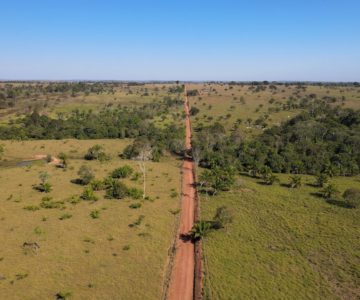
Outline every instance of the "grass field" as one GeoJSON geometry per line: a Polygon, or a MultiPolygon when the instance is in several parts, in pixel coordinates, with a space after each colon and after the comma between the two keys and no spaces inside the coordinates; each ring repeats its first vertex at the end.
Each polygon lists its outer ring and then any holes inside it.
{"type": "MultiPolygon", "coordinates": [[[[360,225],[358,209],[342,208],[343,200],[328,202],[315,194],[320,190],[312,185],[316,179],[310,176],[303,176],[304,185],[299,189],[290,189],[284,185],[289,181],[287,174],[276,174],[283,185],[266,186],[261,184],[261,180],[243,176],[239,177],[236,185],[232,190],[213,197],[201,196],[202,219],[211,221],[217,208],[224,205],[234,214],[234,221],[225,229],[212,232],[205,239],[203,246],[206,264],[205,285],[205,299],[359,299],[360,295],[360,225]]],[[[268,88],[264,91],[253,92],[249,85],[241,86],[211,83],[213,84],[189,84],[188,90],[197,89],[201,95],[189,97],[191,105],[199,108],[200,112],[192,118],[193,129],[200,125],[210,125],[217,121],[224,126],[228,135],[238,119],[242,119],[239,128],[244,136],[260,134],[264,129],[253,121],[268,114],[266,122],[269,126],[276,125],[300,113],[300,109],[282,109],[290,97],[301,99],[315,93],[318,100],[328,96],[334,99],[328,103],[356,109],[360,108],[360,90],[349,87],[306,86],[306,90],[298,89],[294,86],[278,86],[274,92],[268,88]]],[[[347,188],[360,186],[360,177],[339,177],[332,180],[342,193],[347,188]]]]}
{"type": "MultiPolygon", "coordinates": [[[[201,196],[202,219],[211,219],[217,207],[225,205],[233,212],[234,220],[226,229],[210,233],[203,243],[207,265],[206,271],[205,290],[208,299],[239,299],[239,295],[244,299],[358,299],[360,280],[360,223],[358,210],[341,207],[341,202],[334,204],[327,203],[324,199],[314,196],[318,189],[306,184],[295,190],[280,185],[268,186],[259,184],[260,180],[242,176],[238,180],[237,186],[232,192],[225,192],[213,197],[201,196]]],[[[343,193],[346,188],[359,186],[360,180],[356,178],[337,178],[333,180],[343,193]]],[[[280,175],[281,183],[286,184],[288,180],[288,175],[280,175]]],[[[304,176],[305,181],[310,184],[315,180],[309,176],[304,176]]]]}
{"type": "MultiPolygon", "coordinates": [[[[15,106],[0,110],[0,124],[6,124],[10,121],[33,111],[35,108],[42,113],[52,117],[56,117],[60,114],[65,116],[75,109],[84,110],[91,110],[95,111],[105,107],[117,107],[118,105],[125,106],[130,108],[157,101],[166,96],[174,97],[177,95],[169,93],[168,89],[175,84],[145,84],[137,86],[129,86],[126,84],[120,84],[113,88],[111,93],[107,92],[86,94],[81,92],[71,95],[69,92],[65,93],[38,94],[30,96],[22,96],[13,101],[15,106]]],[[[15,83],[11,83],[15,88],[23,84],[15,83]]],[[[5,83],[0,83],[0,89],[5,86],[5,83]]]]}
{"type": "MultiPolygon", "coordinates": [[[[99,201],[72,203],[72,196],[80,196],[84,187],[70,182],[78,177],[77,172],[82,164],[90,166],[99,180],[115,168],[127,164],[139,171],[138,163],[120,159],[118,155],[131,140],[70,140],[0,141],[6,149],[0,165],[0,241],[4,246],[0,248],[0,299],[53,299],[58,292],[71,293],[71,299],[157,299],[161,297],[169,250],[175,228],[180,191],[180,160],[167,155],[158,163],[148,162],[147,190],[151,200],[110,200],[104,198],[104,191],[96,192],[99,201]],[[38,184],[40,171],[48,171],[53,189],[48,195],[57,203],[58,208],[48,209],[40,207],[41,200],[45,195],[33,189],[33,185],[38,184]],[[57,156],[61,151],[69,155],[69,166],[66,171],[41,161],[21,163],[41,154],[57,156]],[[96,144],[102,145],[111,157],[109,162],[87,161],[83,159],[87,149],[96,144]],[[40,249],[24,249],[24,243],[36,243],[40,249]],[[133,210],[129,205],[139,203],[141,207],[133,210]]],[[[205,290],[207,299],[304,299],[358,299],[360,294],[360,236],[358,210],[344,208],[341,201],[329,203],[314,194],[319,190],[312,186],[314,179],[309,176],[303,176],[304,185],[299,189],[293,190],[281,185],[267,186],[260,184],[258,179],[241,176],[232,190],[213,197],[201,196],[202,219],[208,220],[212,218],[217,207],[225,205],[234,213],[234,220],[227,229],[210,233],[203,243],[206,262],[205,290]]],[[[223,84],[192,83],[187,85],[187,90],[196,89],[200,94],[189,98],[191,106],[199,107],[200,112],[192,118],[192,126],[210,125],[217,121],[223,124],[228,135],[238,119],[242,121],[238,127],[245,136],[259,134],[264,130],[254,122],[265,115],[268,126],[279,124],[299,113],[300,109],[283,109],[291,96],[301,99],[315,93],[318,99],[333,97],[331,104],[360,109],[360,90],[349,87],[307,86],[306,90],[278,85],[276,89],[254,92],[250,85],[243,86],[223,84]]],[[[89,94],[55,94],[19,99],[14,107],[1,110],[0,123],[5,124],[39,106],[41,112],[55,118],[60,114],[66,117],[74,109],[99,111],[103,107],[126,106],[130,108],[160,100],[165,96],[178,97],[169,92],[169,84],[146,84],[138,86],[117,86],[112,93],[89,94]]],[[[182,122],[182,105],[151,120],[156,126],[163,127],[167,124],[182,122]]],[[[333,179],[340,191],[360,185],[359,176],[333,179]]],[[[135,181],[123,179],[128,186],[141,188],[141,179],[135,181]]],[[[282,185],[288,181],[288,174],[279,174],[282,185]]]]}
{"type": "Polygon", "coordinates": [[[272,91],[268,88],[264,91],[255,92],[250,89],[250,85],[240,86],[230,86],[227,84],[203,84],[188,84],[188,90],[194,89],[199,91],[200,95],[189,97],[191,106],[195,106],[200,109],[199,114],[192,118],[193,128],[196,128],[199,124],[210,125],[217,121],[224,125],[228,129],[233,128],[235,122],[239,119],[242,121],[239,127],[245,134],[257,134],[262,132],[262,129],[257,127],[254,123],[256,119],[268,115],[266,122],[268,126],[277,125],[299,113],[299,109],[282,110],[282,105],[288,101],[290,96],[299,99],[311,94],[316,94],[317,98],[321,100],[324,96],[337,98],[333,105],[339,105],[356,109],[360,109],[360,90],[349,87],[306,86],[306,90],[298,90],[293,86],[277,86],[276,91],[272,91]],[[249,118],[251,125],[247,122],[249,118]],[[342,97],[346,97],[344,101],[342,97]]]}
{"type": "MultiPolygon", "coordinates": [[[[71,293],[71,299],[160,299],[168,254],[176,219],[171,212],[179,207],[180,178],[179,162],[170,157],[164,157],[160,163],[147,162],[148,173],[147,186],[149,200],[105,200],[103,191],[96,192],[99,201],[91,202],[83,200],[76,204],[70,202],[71,197],[82,193],[83,187],[69,182],[78,177],[77,172],[82,163],[91,166],[97,178],[101,179],[116,167],[128,164],[139,172],[136,162],[122,160],[116,155],[131,141],[117,140],[95,140],[87,141],[66,140],[62,141],[31,141],[21,142],[1,141],[6,150],[4,158],[9,163],[31,158],[37,154],[47,154],[56,155],[61,151],[68,153],[70,157],[68,170],[64,171],[44,162],[22,167],[1,167],[0,174],[1,205],[0,210],[0,255],[0,299],[54,299],[57,292],[71,293]],[[45,170],[51,175],[49,181],[53,186],[53,191],[46,195],[59,203],[59,207],[51,209],[42,208],[32,211],[23,208],[33,206],[38,207],[44,194],[33,189],[32,185],[39,183],[38,173],[45,170]],[[96,144],[101,144],[112,157],[109,162],[86,161],[82,158],[88,148],[96,144]],[[24,243],[38,243],[39,249],[24,248],[24,243]],[[142,203],[139,209],[130,209],[129,204],[142,203]],[[100,218],[92,218],[89,214],[97,210],[100,218]],[[131,227],[138,220],[140,224],[131,227]]],[[[135,181],[124,179],[127,185],[141,188],[141,180],[135,181]]]]}

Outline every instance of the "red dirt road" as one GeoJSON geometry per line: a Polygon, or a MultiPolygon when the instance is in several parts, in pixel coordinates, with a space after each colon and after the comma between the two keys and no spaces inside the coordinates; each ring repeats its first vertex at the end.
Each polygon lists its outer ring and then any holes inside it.
{"type": "MultiPolygon", "coordinates": [[[[193,226],[194,220],[195,198],[194,178],[193,169],[193,161],[190,159],[185,159],[182,168],[182,192],[181,211],[179,231],[179,236],[176,245],[176,251],[168,294],[168,300],[193,300],[194,276],[194,244],[190,241],[183,238],[182,237],[187,235],[193,226]]],[[[186,125],[186,133],[185,144],[186,150],[191,150],[191,130],[188,99],[186,95],[186,87],[185,89],[185,102],[184,102],[186,117],[185,121],[186,125]]]]}

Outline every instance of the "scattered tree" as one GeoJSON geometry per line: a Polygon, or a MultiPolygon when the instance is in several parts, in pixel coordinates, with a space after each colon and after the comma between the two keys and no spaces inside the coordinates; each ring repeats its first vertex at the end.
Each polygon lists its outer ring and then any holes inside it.
{"type": "Polygon", "coordinates": [[[346,202],[349,206],[349,207],[356,208],[360,207],[360,189],[356,188],[349,188],[351,189],[347,189],[343,194],[343,197],[346,202]]]}

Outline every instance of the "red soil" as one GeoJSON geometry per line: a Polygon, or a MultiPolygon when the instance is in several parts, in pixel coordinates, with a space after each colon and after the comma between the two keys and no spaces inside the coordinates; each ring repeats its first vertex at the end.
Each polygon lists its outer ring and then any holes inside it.
{"type": "MultiPolygon", "coordinates": [[[[186,238],[193,225],[194,221],[195,197],[194,178],[193,169],[194,165],[192,159],[185,159],[182,168],[182,174],[183,178],[182,183],[182,198],[180,222],[179,233],[179,237],[176,244],[176,251],[169,289],[168,296],[169,300],[193,300],[194,272],[194,245],[190,240],[186,238]]],[[[186,88],[185,91],[185,101],[184,105],[186,116],[185,122],[186,124],[186,133],[185,144],[186,150],[191,150],[191,131],[189,111],[189,103],[186,94],[186,88]]]]}

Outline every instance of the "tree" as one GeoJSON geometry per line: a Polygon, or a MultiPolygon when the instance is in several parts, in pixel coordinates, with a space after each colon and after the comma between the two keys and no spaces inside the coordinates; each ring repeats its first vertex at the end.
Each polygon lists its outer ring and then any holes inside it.
{"type": "Polygon", "coordinates": [[[221,168],[217,167],[213,169],[206,170],[201,174],[199,179],[201,184],[201,188],[204,187],[206,188],[206,193],[215,195],[219,191],[225,191],[229,190],[235,181],[235,174],[233,168],[221,168]]]}
{"type": "Polygon", "coordinates": [[[39,178],[41,182],[41,184],[42,184],[46,183],[49,178],[49,174],[45,171],[43,171],[39,173],[39,178]]]}
{"type": "Polygon", "coordinates": [[[334,184],[330,183],[331,184],[326,185],[322,191],[322,194],[324,198],[329,199],[338,194],[339,192],[337,188],[334,184]]]}
{"type": "Polygon", "coordinates": [[[196,167],[197,166],[198,166],[201,159],[201,150],[199,146],[193,146],[192,149],[192,157],[196,167]]]}
{"type": "Polygon", "coordinates": [[[356,188],[349,188],[343,193],[343,197],[349,206],[350,207],[355,208],[360,207],[360,189],[356,188]]]}
{"type": "Polygon", "coordinates": [[[197,115],[200,111],[200,109],[194,106],[192,106],[189,112],[191,116],[193,116],[197,115]]]}
{"type": "Polygon", "coordinates": [[[35,186],[35,190],[36,189],[41,192],[49,193],[52,189],[52,185],[48,182],[49,176],[49,174],[45,171],[41,171],[39,175],[39,178],[41,182],[39,185],[35,186]]]}
{"type": "Polygon", "coordinates": [[[211,229],[211,224],[207,221],[200,220],[200,221],[195,222],[192,228],[189,233],[189,234],[193,240],[198,240],[206,236],[207,234],[211,229]]]}
{"type": "Polygon", "coordinates": [[[82,165],[79,170],[77,174],[78,174],[80,178],[79,183],[83,185],[86,185],[90,183],[93,178],[94,180],[94,175],[91,168],[90,167],[86,165],[82,165]]]}
{"type": "Polygon", "coordinates": [[[292,188],[299,188],[302,184],[302,178],[300,176],[296,175],[290,177],[290,182],[289,186],[292,188]]]}
{"type": "Polygon", "coordinates": [[[138,164],[141,172],[143,176],[143,199],[147,198],[146,197],[146,162],[149,158],[151,156],[152,150],[151,146],[149,143],[145,142],[139,147],[139,153],[138,160],[139,158],[138,164]]]}
{"type": "Polygon", "coordinates": [[[110,159],[109,158],[108,156],[105,152],[103,146],[97,144],[88,149],[88,150],[84,157],[87,160],[98,160],[102,161],[110,159]]]}
{"type": "Polygon", "coordinates": [[[316,176],[316,185],[319,187],[324,187],[324,185],[328,182],[328,178],[327,174],[323,173],[321,173],[316,176]]]}
{"type": "Polygon", "coordinates": [[[268,175],[264,180],[264,182],[268,185],[272,185],[276,182],[279,182],[279,178],[275,175],[272,173],[268,175]]]}
{"type": "Polygon", "coordinates": [[[262,178],[267,185],[271,185],[278,181],[279,181],[278,177],[272,173],[271,169],[267,166],[263,166],[265,167],[261,168],[260,173],[262,178]]]}

